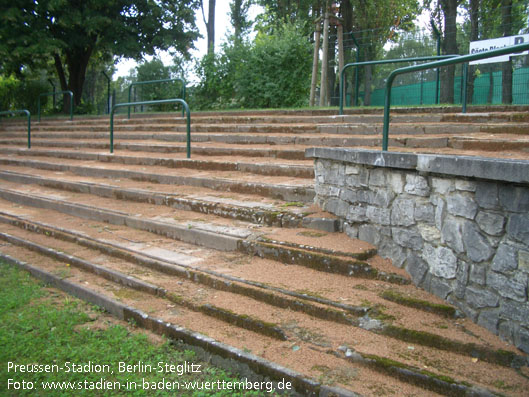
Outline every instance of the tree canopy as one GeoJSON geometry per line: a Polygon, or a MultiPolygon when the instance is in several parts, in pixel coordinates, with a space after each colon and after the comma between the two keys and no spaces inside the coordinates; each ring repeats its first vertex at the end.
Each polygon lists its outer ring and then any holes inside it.
{"type": "Polygon", "coordinates": [[[196,5],[194,0],[137,0],[133,2],[121,0],[0,0],[0,18],[3,22],[0,26],[0,72],[21,74],[25,68],[45,67],[51,64],[55,67],[62,90],[73,90],[76,104],[80,101],[88,63],[94,54],[109,58],[113,56],[139,59],[145,54],[153,54],[158,49],[167,49],[171,47],[185,56],[198,35],[195,23],[194,9],[196,5]]]}

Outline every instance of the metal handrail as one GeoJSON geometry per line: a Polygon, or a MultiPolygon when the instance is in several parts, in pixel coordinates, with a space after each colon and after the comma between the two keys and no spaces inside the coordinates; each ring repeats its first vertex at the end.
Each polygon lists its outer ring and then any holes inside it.
{"type": "Polygon", "coordinates": [[[64,91],[52,92],[44,93],[40,94],[38,98],[38,120],[40,123],[41,117],[41,97],[45,96],[49,96],[59,94],[69,94],[70,96],[70,119],[72,122],[73,118],[73,92],[70,90],[66,90],[64,91]]]}
{"type": "Polygon", "coordinates": [[[114,140],[113,135],[113,122],[115,110],[120,107],[128,107],[138,105],[150,105],[172,103],[178,103],[182,104],[183,108],[187,115],[187,126],[186,133],[187,137],[186,139],[187,143],[186,148],[187,158],[190,158],[191,152],[191,145],[190,122],[190,110],[188,105],[183,99],[177,98],[172,99],[156,100],[150,101],[130,102],[117,104],[113,106],[110,116],[110,153],[113,153],[114,140]]]}
{"type": "MultiPolygon", "coordinates": [[[[179,81],[182,83],[182,87],[180,91],[181,97],[181,99],[185,101],[186,91],[185,81],[181,78],[169,78],[167,79],[154,80],[148,81],[144,81],[134,82],[129,85],[128,100],[129,103],[133,102],[132,101],[131,95],[132,91],[132,87],[136,85],[142,85],[167,82],[179,81]]],[[[128,108],[128,116],[127,116],[130,120],[130,105],[128,108]]],[[[182,109],[182,118],[184,115],[184,109],[182,109]]]]}
{"type": "Polygon", "coordinates": [[[20,110],[2,111],[0,112],[0,116],[3,115],[13,114],[22,113],[26,114],[27,118],[27,146],[29,150],[31,147],[31,113],[26,109],[22,109],[24,110],[20,110]]]}
{"type": "MultiPolygon", "coordinates": [[[[384,60],[357,62],[346,64],[342,69],[340,73],[340,78],[339,91],[340,95],[339,100],[339,114],[343,116],[343,109],[344,83],[344,76],[345,70],[351,67],[356,67],[360,66],[373,65],[395,63],[412,62],[416,62],[434,60],[444,59],[449,58],[458,57],[458,55],[441,55],[439,56],[428,56],[422,57],[404,58],[384,60]]],[[[358,68],[355,69],[358,70],[358,68]]]]}
{"type": "Polygon", "coordinates": [[[110,91],[111,77],[108,76],[105,71],[102,71],[102,73],[107,80],[107,110],[106,108],[107,113],[110,113],[110,91]]]}
{"type": "MultiPolygon", "coordinates": [[[[467,64],[469,62],[477,60],[491,58],[502,55],[512,54],[529,50],[529,43],[525,43],[516,45],[488,51],[475,54],[471,54],[424,64],[405,67],[394,70],[388,75],[385,87],[384,110],[383,138],[382,147],[382,151],[387,151],[388,146],[389,124],[391,90],[393,82],[396,76],[402,74],[422,70],[433,69],[445,66],[461,63],[467,64]]],[[[465,97],[463,101],[463,108],[466,109],[466,88],[464,92],[465,97]]]]}

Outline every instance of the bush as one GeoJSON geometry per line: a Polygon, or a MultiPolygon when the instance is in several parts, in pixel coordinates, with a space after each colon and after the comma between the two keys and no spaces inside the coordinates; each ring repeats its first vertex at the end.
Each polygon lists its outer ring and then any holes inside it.
{"type": "MultiPolygon", "coordinates": [[[[38,80],[19,80],[12,76],[0,76],[0,111],[7,110],[28,109],[33,114],[37,114],[37,105],[39,94],[50,91],[49,84],[46,82],[38,80]]],[[[44,108],[49,98],[44,96],[41,100],[41,106],[44,108]]]]}
{"type": "Polygon", "coordinates": [[[300,34],[293,24],[285,24],[275,35],[258,35],[246,64],[242,69],[237,90],[239,101],[244,107],[259,108],[298,107],[308,104],[308,99],[310,92],[311,60],[312,46],[306,38],[300,34]]]}
{"type": "Polygon", "coordinates": [[[201,81],[194,91],[191,101],[193,109],[240,108],[262,108],[299,107],[307,104],[310,91],[310,80],[312,57],[312,46],[293,24],[285,24],[274,34],[259,34],[253,43],[232,42],[225,45],[219,54],[207,55],[197,64],[196,73],[201,81]]]}

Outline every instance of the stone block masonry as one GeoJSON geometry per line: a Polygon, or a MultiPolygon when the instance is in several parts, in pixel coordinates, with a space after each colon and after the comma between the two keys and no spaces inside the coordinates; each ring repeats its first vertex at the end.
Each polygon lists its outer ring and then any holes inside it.
{"type": "Polygon", "coordinates": [[[417,285],[452,303],[474,321],[510,342],[529,354],[529,161],[516,161],[475,157],[435,155],[328,148],[313,148],[306,151],[306,156],[315,159],[315,180],[316,202],[322,209],[340,217],[349,236],[367,241],[377,246],[379,254],[392,260],[395,266],[404,267],[417,285]]]}

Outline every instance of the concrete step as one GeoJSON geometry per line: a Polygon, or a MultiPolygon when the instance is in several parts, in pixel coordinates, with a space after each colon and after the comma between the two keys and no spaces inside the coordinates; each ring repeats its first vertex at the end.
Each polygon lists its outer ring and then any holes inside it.
{"type": "MultiPolygon", "coordinates": [[[[313,134],[321,133],[327,134],[366,135],[381,134],[383,127],[382,122],[372,122],[356,121],[358,122],[315,124],[310,123],[282,124],[271,123],[265,124],[223,124],[219,123],[211,124],[201,124],[195,121],[191,125],[191,134],[202,134],[206,133],[217,134],[221,133],[230,134],[284,134],[288,135],[313,134]]],[[[507,121],[497,122],[477,123],[466,120],[462,122],[418,122],[405,120],[407,121],[391,122],[390,131],[397,134],[417,135],[432,134],[467,134],[483,132],[499,134],[503,133],[529,135],[529,128],[526,122],[511,122],[507,121]]],[[[32,133],[44,137],[48,133],[59,133],[78,134],[86,138],[96,134],[110,134],[109,124],[86,125],[50,124],[45,126],[38,125],[32,127],[32,133]]],[[[144,135],[151,133],[186,133],[186,126],[182,124],[160,124],[154,121],[150,123],[137,124],[127,123],[114,125],[114,133],[140,133],[144,135]]],[[[23,135],[27,129],[22,126],[18,129],[9,129],[23,135]]]]}
{"type": "Polygon", "coordinates": [[[186,159],[183,152],[178,156],[153,158],[149,153],[120,152],[119,154],[111,154],[92,151],[43,150],[34,149],[30,150],[24,150],[0,147],[0,154],[10,155],[46,157],[79,160],[87,160],[104,163],[115,163],[133,165],[158,166],[172,168],[187,168],[197,170],[237,171],[264,175],[283,176],[302,178],[314,178],[314,172],[311,160],[283,161],[269,159],[266,163],[248,160],[243,162],[232,156],[214,158],[210,156],[206,157],[195,156],[191,159],[186,159]]]}
{"type": "MultiPolygon", "coordinates": [[[[390,135],[396,134],[417,135],[427,135],[431,134],[436,135],[443,134],[447,135],[466,134],[481,133],[529,135],[529,124],[516,122],[505,122],[497,123],[487,122],[487,124],[472,122],[467,120],[464,122],[416,123],[417,122],[403,123],[395,123],[391,122],[389,126],[390,135]]],[[[383,123],[374,124],[360,123],[351,124],[343,123],[341,124],[327,124],[318,126],[318,131],[325,134],[373,135],[383,133],[383,123]]]]}
{"type": "MultiPolygon", "coordinates": [[[[505,393],[522,396],[527,387],[527,359],[480,327],[465,319],[452,307],[411,285],[409,275],[376,255],[376,248],[336,232],[343,225],[311,205],[314,195],[310,163],[303,159],[304,149],[313,146],[380,146],[381,137],[367,134],[350,135],[349,125],[361,132],[380,125],[381,112],[356,109],[345,116],[334,117],[331,111],[202,113],[193,116],[195,126],[211,132],[193,132],[192,160],[184,159],[185,139],[183,120],[177,115],[136,115],[126,123],[116,118],[115,154],[109,155],[108,117],[64,121],[44,120],[34,132],[30,151],[12,146],[25,146],[24,123],[2,123],[0,155],[0,253],[33,263],[33,267],[12,261],[53,282],[142,325],[187,341],[189,345],[207,347],[262,371],[295,379],[303,395],[331,392],[321,383],[333,382],[341,388],[336,394],[347,395],[347,389],[367,395],[386,393],[398,395],[485,395],[505,393]],[[336,133],[321,132],[336,127],[336,133]]],[[[399,150],[472,153],[480,144],[494,156],[527,156],[523,124],[525,108],[511,108],[511,114],[491,112],[459,117],[451,107],[434,111],[394,109],[389,146],[399,146],[399,150]],[[448,134],[435,134],[435,123],[452,128],[448,134]],[[399,128],[406,128],[410,134],[397,134],[399,128]]]]}
{"type": "MultiPolygon", "coordinates": [[[[381,136],[377,137],[366,136],[346,137],[342,135],[308,136],[289,136],[279,135],[257,136],[246,135],[194,134],[192,138],[192,154],[205,155],[219,155],[219,153],[234,152],[217,146],[228,145],[250,145],[263,147],[263,145],[288,147],[289,153],[282,152],[277,148],[269,148],[265,151],[247,148],[242,148],[238,152],[253,155],[283,158],[301,158],[300,152],[295,153],[294,147],[302,148],[327,146],[379,148],[382,142],[381,136]],[[212,144],[212,148],[208,149],[203,145],[208,143],[212,144]]],[[[440,148],[471,149],[474,142],[479,146],[479,150],[494,152],[500,152],[506,150],[526,150],[529,146],[529,138],[515,134],[498,134],[477,133],[470,135],[430,135],[426,136],[389,134],[389,146],[397,148],[440,148]]],[[[185,151],[184,143],[186,139],[185,135],[169,134],[162,136],[157,135],[150,137],[156,141],[148,141],[149,137],[131,134],[121,136],[115,136],[114,147],[116,151],[120,149],[150,152],[180,152],[185,151]]],[[[32,138],[32,147],[57,147],[70,148],[109,149],[109,138],[101,136],[91,138],[88,142],[70,136],[68,140],[64,140],[64,136],[56,139],[50,135],[48,139],[32,138]]],[[[0,139],[0,145],[16,145],[24,148],[28,142],[26,138],[18,139],[0,139]]]]}
{"type": "MultiPolygon", "coordinates": [[[[330,135],[309,134],[301,135],[262,134],[258,135],[236,134],[221,134],[204,133],[191,135],[192,149],[195,143],[204,143],[209,142],[234,145],[285,145],[320,146],[344,146],[348,147],[363,146],[381,146],[382,136],[375,137],[368,135],[348,136],[340,134],[330,135]]],[[[99,147],[103,145],[109,149],[109,135],[101,134],[92,136],[67,134],[43,134],[32,137],[32,145],[38,145],[43,141],[48,145],[58,142],[56,146],[67,145],[71,148],[71,144],[62,144],[68,140],[73,140],[77,143],[81,140],[90,140],[90,147],[99,147]]],[[[136,142],[145,144],[165,142],[172,143],[178,142],[182,143],[187,141],[186,134],[169,133],[163,134],[125,134],[114,135],[114,145],[136,142]]],[[[445,135],[421,137],[416,135],[409,136],[392,134],[389,139],[390,145],[399,147],[404,146],[409,142],[415,144],[423,142],[425,146],[434,142],[436,147],[445,146],[450,136],[445,135]]],[[[22,147],[27,143],[26,139],[16,136],[0,138],[0,145],[17,143],[22,147]],[[21,138],[19,140],[11,139],[17,137],[21,138]]]]}
{"type": "Polygon", "coordinates": [[[103,177],[113,179],[129,179],[154,183],[203,187],[220,191],[255,194],[289,202],[297,202],[308,203],[313,201],[314,191],[312,187],[312,181],[304,178],[298,178],[262,175],[259,179],[263,182],[255,182],[255,174],[250,174],[238,171],[194,171],[191,176],[189,171],[184,169],[173,169],[157,166],[146,167],[129,165],[125,168],[119,164],[108,163],[99,165],[89,161],[62,159],[51,161],[47,158],[28,159],[4,156],[0,156],[0,164],[7,166],[27,167],[57,172],[68,172],[84,176],[103,177]]]}
{"type": "MultiPolygon", "coordinates": [[[[204,156],[230,156],[258,158],[264,157],[279,158],[293,160],[305,160],[304,147],[297,148],[293,146],[277,145],[272,146],[264,144],[248,146],[249,145],[234,145],[218,143],[208,143],[204,142],[199,145],[193,145],[192,150],[193,154],[204,156]]],[[[119,142],[114,144],[114,150],[125,150],[133,152],[162,153],[186,153],[186,147],[184,143],[155,143],[119,142]]],[[[34,139],[32,141],[32,147],[55,148],[92,149],[96,149],[109,151],[109,143],[105,140],[87,142],[68,140],[61,141],[34,139]]],[[[8,145],[25,147],[27,140],[17,139],[4,140],[0,139],[0,146],[9,147],[8,145]]]]}
{"type": "Polygon", "coordinates": [[[393,273],[387,273],[371,266],[365,261],[375,252],[365,244],[360,244],[358,248],[345,255],[336,254],[334,246],[339,242],[351,245],[348,238],[343,234],[336,234],[325,239],[317,240],[320,246],[316,247],[304,243],[311,239],[311,231],[306,237],[303,231],[292,229],[288,232],[296,236],[295,242],[281,243],[281,231],[273,228],[250,224],[240,221],[234,222],[226,218],[140,203],[128,203],[127,212],[122,211],[123,201],[99,197],[88,194],[74,193],[45,188],[11,182],[4,182],[0,194],[4,199],[39,208],[50,209],[67,214],[93,220],[106,222],[117,225],[126,225],[136,229],[148,231],[189,243],[223,251],[235,251],[272,259],[280,258],[285,263],[296,264],[322,271],[363,278],[385,280],[395,283],[409,283],[409,279],[393,273]]]}
{"type": "MultiPolygon", "coordinates": [[[[160,323],[152,320],[158,318],[168,325],[175,323],[189,331],[207,335],[217,341],[240,350],[248,350],[278,365],[298,372],[308,378],[319,378],[341,368],[340,375],[333,378],[338,387],[364,393],[376,385],[382,385],[402,395],[421,394],[427,389],[431,396],[436,393],[452,395],[456,392],[484,394],[499,387],[482,373],[489,372],[500,379],[508,379],[509,385],[522,389],[527,380],[509,366],[525,365],[524,359],[515,354],[498,350],[504,345],[496,338],[483,333],[480,328],[462,319],[451,319],[405,307],[381,298],[376,291],[386,290],[372,281],[360,284],[363,288],[347,288],[325,293],[361,301],[376,300],[367,306],[333,305],[309,299],[315,293],[305,290],[296,297],[276,291],[273,283],[266,287],[250,285],[239,279],[223,282],[221,276],[202,271],[203,261],[183,269],[162,259],[155,260],[136,252],[132,263],[118,247],[110,249],[107,241],[92,237],[101,223],[91,224],[87,234],[75,235],[72,219],[67,219],[68,233],[46,225],[33,223],[12,215],[3,214],[0,219],[6,227],[0,235],[4,243],[0,247],[2,254],[29,260],[57,284],[68,282],[70,292],[78,291],[81,286],[85,297],[104,305],[114,301],[107,308],[119,315],[119,303],[129,306],[129,318],[134,318],[139,325],[161,330],[160,323]],[[427,335],[412,326],[417,325],[424,330],[424,324],[437,331],[429,336],[446,342],[443,350],[402,339],[403,334],[396,337],[396,330],[408,329],[410,335],[427,335]],[[309,315],[304,310],[294,311],[256,299],[257,291],[265,292],[287,302],[302,301],[319,315],[309,315]],[[327,306],[331,313],[342,312],[342,322],[323,318],[327,306]],[[462,364],[469,360],[470,349],[480,357],[471,366],[462,364]],[[407,329],[395,324],[406,321],[407,329]],[[79,249],[79,240],[88,242],[79,249]],[[454,340],[445,337],[449,332],[454,340]],[[416,316],[408,315],[411,309],[416,316]]],[[[221,262],[218,254],[211,261],[219,267],[233,268],[233,259],[221,262]]],[[[409,293],[421,295],[421,291],[409,286],[399,286],[397,295],[409,293]]],[[[324,289],[329,280],[315,278],[310,286],[324,289]]],[[[28,214],[32,210],[18,205],[9,211],[28,214]]],[[[126,232],[122,229],[103,232],[113,236],[126,232]]],[[[57,219],[52,213],[41,213],[40,218],[57,219]]],[[[189,337],[185,339],[192,345],[200,345],[198,340],[189,337]]],[[[330,275],[335,278],[339,287],[340,276],[330,275]]],[[[299,280],[290,279],[293,285],[299,280]]]]}
{"type": "MultiPolygon", "coordinates": [[[[157,184],[154,186],[150,183],[127,180],[113,180],[110,185],[108,179],[92,177],[81,176],[71,173],[63,173],[59,176],[53,172],[37,169],[22,169],[8,166],[0,172],[0,180],[23,184],[33,184],[45,187],[80,193],[89,193],[97,196],[166,206],[172,208],[206,214],[210,214],[226,218],[270,226],[290,228],[295,227],[310,226],[310,220],[317,215],[317,209],[305,203],[297,202],[283,202],[256,195],[232,194],[228,195],[210,189],[157,184]]],[[[340,231],[339,225],[330,231],[340,231]]]]}

